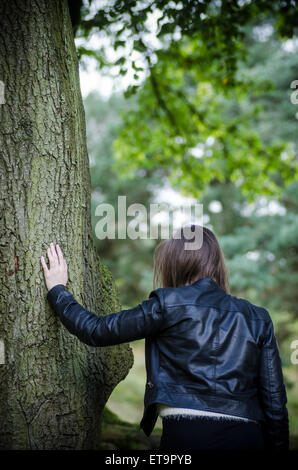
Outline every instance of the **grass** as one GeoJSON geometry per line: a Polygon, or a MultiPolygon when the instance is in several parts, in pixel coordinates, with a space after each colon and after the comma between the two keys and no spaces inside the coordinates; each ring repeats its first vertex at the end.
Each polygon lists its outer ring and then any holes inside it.
{"type": "MultiPolygon", "coordinates": [[[[134,358],[134,364],[128,375],[113,391],[108,401],[106,406],[120,418],[120,419],[132,424],[141,422],[144,406],[143,401],[144,397],[146,380],[145,359],[145,340],[139,340],[129,343],[133,350],[134,358]]],[[[159,417],[154,428],[162,428],[161,418],[159,417]]]]}

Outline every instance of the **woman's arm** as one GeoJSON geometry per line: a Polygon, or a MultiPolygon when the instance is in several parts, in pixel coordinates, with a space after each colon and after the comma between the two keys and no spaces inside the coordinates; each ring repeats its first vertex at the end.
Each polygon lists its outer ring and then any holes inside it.
{"type": "Polygon", "coordinates": [[[68,280],[67,269],[67,264],[61,249],[57,243],[55,248],[52,242],[47,250],[48,259],[49,259],[50,268],[49,269],[42,255],[40,259],[44,273],[45,281],[48,290],[49,290],[56,285],[60,284],[66,286],[68,280]]]}
{"type": "Polygon", "coordinates": [[[289,445],[289,430],[288,413],[286,405],[287,401],[286,391],[283,379],[281,360],[271,318],[267,324],[268,327],[265,340],[261,350],[261,357],[259,375],[259,389],[260,397],[266,420],[263,426],[265,444],[267,448],[278,449],[288,449],[289,445]]]}
{"type": "Polygon", "coordinates": [[[134,308],[103,316],[99,316],[87,310],[77,302],[71,293],[67,291],[65,286],[67,281],[67,267],[62,252],[57,244],[57,254],[53,245],[47,252],[50,262],[50,270],[43,259],[42,263],[46,282],[49,290],[47,297],[52,307],[59,316],[63,325],[67,328],[69,332],[75,335],[83,342],[91,346],[108,346],[128,342],[146,337],[157,333],[162,327],[164,317],[158,295],[152,290],[149,298],[134,308]]]}
{"type": "Polygon", "coordinates": [[[63,325],[67,328],[69,332],[77,336],[84,343],[91,346],[108,346],[132,341],[150,336],[158,332],[162,326],[163,320],[163,316],[159,301],[157,296],[152,295],[149,299],[144,301],[136,307],[131,309],[121,311],[117,313],[112,313],[105,316],[99,316],[87,310],[77,302],[71,293],[69,293],[63,285],[57,285],[48,292],[47,297],[51,305],[59,316],[63,325]]]}

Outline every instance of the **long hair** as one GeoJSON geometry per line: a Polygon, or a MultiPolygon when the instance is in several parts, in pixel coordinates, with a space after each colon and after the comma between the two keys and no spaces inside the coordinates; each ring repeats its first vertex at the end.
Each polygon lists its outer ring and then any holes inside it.
{"type": "Polygon", "coordinates": [[[159,287],[176,287],[191,284],[202,278],[208,277],[212,279],[225,291],[229,294],[229,285],[227,271],[223,253],[217,240],[213,232],[208,228],[193,224],[189,226],[181,227],[170,239],[160,242],[155,249],[154,258],[154,288],[159,287]],[[200,230],[203,235],[203,240],[199,249],[185,249],[185,243],[190,243],[195,240],[195,230],[200,230]],[[185,228],[194,233],[193,237],[185,238],[185,228]]]}

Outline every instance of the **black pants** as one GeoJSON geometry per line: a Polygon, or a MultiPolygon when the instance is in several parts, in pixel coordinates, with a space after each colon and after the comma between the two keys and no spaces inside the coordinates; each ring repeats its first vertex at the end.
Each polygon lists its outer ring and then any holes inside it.
{"type": "Polygon", "coordinates": [[[175,451],[179,450],[183,451],[188,450],[259,450],[264,449],[264,444],[262,432],[260,427],[257,423],[249,422],[232,421],[215,419],[209,419],[198,417],[193,418],[181,417],[167,417],[162,419],[163,427],[159,450],[170,450],[175,451]]]}

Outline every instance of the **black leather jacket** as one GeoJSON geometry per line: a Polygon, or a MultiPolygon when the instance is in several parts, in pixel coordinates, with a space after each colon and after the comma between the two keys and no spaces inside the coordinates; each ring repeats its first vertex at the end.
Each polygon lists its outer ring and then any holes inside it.
{"type": "Polygon", "coordinates": [[[47,298],[67,329],[84,343],[91,346],[108,346],[145,338],[145,353],[147,380],[144,401],[144,414],[140,424],[146,435],[150,435],[158,417],[156,404],[161,403],[177,407],[211,411],[257,420],[263,428],[266,448],[289,449],[289,431],[286,390],[284,383],[279,352],[270,315],[265,309],[252,304],[248,301],[228,294],[223,290],[210,278],[204,278],[190,285],[176,288],[161,288],[153,290],[147,299],[134,308],[102,316],[98,316],[82,307],[66,289],[64,285],[57,285],[48,292],[47,298]]]}

